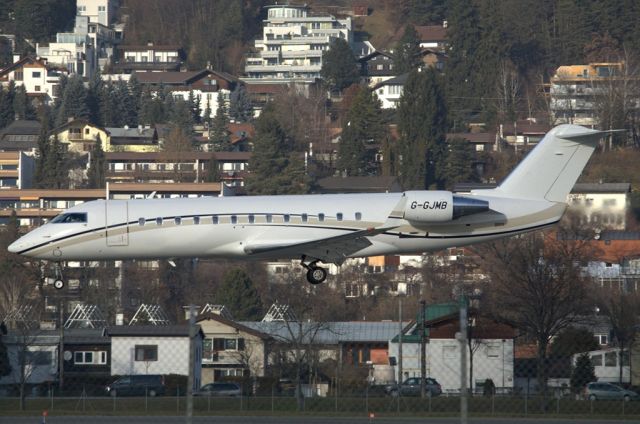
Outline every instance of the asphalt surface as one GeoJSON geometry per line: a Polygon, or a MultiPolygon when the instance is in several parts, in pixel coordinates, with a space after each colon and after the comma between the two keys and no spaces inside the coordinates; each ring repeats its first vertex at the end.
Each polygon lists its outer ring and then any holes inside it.
{"type": "MultiPolygon", "coordinates": [[[[41,416],[34,416],[30,417],[0,417],[0,424],[34,424],[38,423],[57,424],[124,424],[128,423],[137,424],[182,424],[187,423],[202,424],[206,423],[219,424],[315,424],[327,423],[334,424],[390,424],[394,423],[407,424],[452,424],[461,422],[460,418],[417,418],[375,417],[370,419],[366,417],[337,417],[299,416],[295,417],[257,416],[219,416],[193,417],[191,422],[184,417],[165,417],[151,416],[147,417],[131,416],[53,416],[47,417],[45,422],[41,416]]],[[[470,418],[467,423],[474,424],[581,424],[619,424],[640,423],[640,420],[610,420],[597,418],[591,419],[560,419],[532,418],[470,418]]]]}

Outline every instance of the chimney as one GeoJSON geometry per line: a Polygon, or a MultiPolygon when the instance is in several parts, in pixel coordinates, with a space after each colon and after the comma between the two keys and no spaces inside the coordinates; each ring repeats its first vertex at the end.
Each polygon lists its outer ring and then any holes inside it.
{"type": "Polygon", "coordinates": [[[19,61],[20,61],[21,57],[20,58],[20,54],[13,54],[13,63],[15,63],[19,61]]]}
{"type": "Polygon", "coordinates": [[[447,20],[443,20],[442,26],[444,27],[442,28],[448,28],[448,22],[447,20]]]}
{"type": "Polygon", "coordinates": [[[124,314],[122,313],[117,313],[116,315],[116,319],[115,324],[119,326],[124,325],[124,314]]]}

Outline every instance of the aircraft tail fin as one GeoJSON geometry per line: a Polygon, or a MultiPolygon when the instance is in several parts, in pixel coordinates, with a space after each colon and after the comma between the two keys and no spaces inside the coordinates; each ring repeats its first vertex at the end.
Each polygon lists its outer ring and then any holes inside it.
{"type": "Polygon", "coordinates": [[[555,202],[565,202],[567,197],[587,163],[599,141],[605,135],[622,130],[598,131],[575,125],[565,124],[553,128],[495,190],[498,193],[517,198],[544,199],[555,202]]]}

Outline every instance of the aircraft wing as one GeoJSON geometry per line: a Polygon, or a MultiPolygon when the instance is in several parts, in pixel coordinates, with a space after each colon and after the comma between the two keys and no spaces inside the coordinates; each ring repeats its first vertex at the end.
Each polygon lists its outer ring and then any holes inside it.
{"type": "Polygon", "coordinates": [[[338,264],[342,263],[347,256],[365,248],[372,244],[368,238],[384,232],[392,228],[386,227],[370,228],[327,238],[322,238],[309,241],[255,241],[249,242],[244,246],[244,251],[249,254],[253,254],[278,253],[284,256],[305,256],[317,259],[327,263],[334,263],[338,264]]]}

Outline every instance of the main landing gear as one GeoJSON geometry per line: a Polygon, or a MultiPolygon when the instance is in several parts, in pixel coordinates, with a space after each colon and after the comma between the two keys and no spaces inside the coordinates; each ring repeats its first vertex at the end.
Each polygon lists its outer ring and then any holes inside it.
{"type": "Polygon", "coordinates": [[[61,266],[59,262],[55,262],[54,266],[54,270],[55,274],[53,286],[54,286],[54,288],[59,290],[63,288],[65,284],[63,279],[61,266]]]}
{"type": "Polygon", "coordinates": [[[315,260],[309,261],[304,255],[301,260],[301,264],[307,271],[306,277],[308,282],[314,285],[322,283],[326,280],[327,272],[325,268],[320,267],[316,265],[319,260],[315,260]]]}

